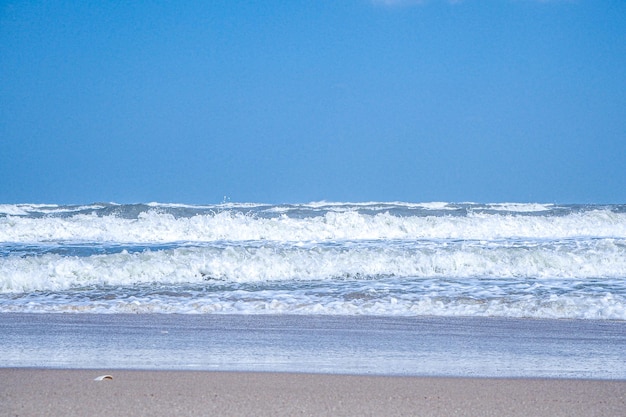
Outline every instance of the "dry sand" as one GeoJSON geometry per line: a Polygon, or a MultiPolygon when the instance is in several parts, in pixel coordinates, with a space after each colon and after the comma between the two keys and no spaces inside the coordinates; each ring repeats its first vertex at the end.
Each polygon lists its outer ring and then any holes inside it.
{"type": "Polygon", "coordinates": [[[354,376],[343,375],[233,372],[92,370],[15,369],[0,369],[0,416],[160,416],[216,415],[237,416],[282,416],[305,415],[318,416],[410,416],[626,416],[626,381],[549,379],[426,378],[416,377],[354,376]],[[112,374],[113,380],[95,381],[96,376],[112,374]]]}

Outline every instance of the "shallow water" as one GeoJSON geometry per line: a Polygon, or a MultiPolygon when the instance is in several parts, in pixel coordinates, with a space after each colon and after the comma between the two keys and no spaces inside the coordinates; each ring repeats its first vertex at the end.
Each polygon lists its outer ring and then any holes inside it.
{"type": "Polygon", "coordinates": [[[260,315],[170,315],[16,314],[0,314],[0,332],[3,338],[0,348],[0,367],[102,368],[296,372],[439,376],[586,378],[601,379],[626,379],[626,323],[620,321],[504,319],[500,318],[380,317],[260,315]]]}

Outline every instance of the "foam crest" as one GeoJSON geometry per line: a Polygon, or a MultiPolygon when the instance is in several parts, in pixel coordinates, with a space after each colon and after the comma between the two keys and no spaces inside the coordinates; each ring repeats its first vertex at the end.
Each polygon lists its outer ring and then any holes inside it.
{"type": "Polygon", "coordinates": [[[528,213],[537,212],[547,212],[553,208],[555,208],[553,204],[522,203],[521,203],[494,203],[486,205],[492,210],[510,212],[528,213]]]}
{"type": "Polygon", "coordinates": [[[65,216],[26,217],[16,216],[0,217],[0,242],[43,242],[66,241],[113,242],[165,242],[188,241],[195,242],[265,240],[289,242],[298,241],[403,239],[450,239],[489,240],[509,238],[559,239],[571,237],[626,237],[626,213],[601,210],[574,212],[564,215],[529,215],[480,213],[470,212],[465,215],[401,215],[388,212],[365,214],[356,210],[328,211],[314,215],[290,215],[282,213],[264,217],[257,214],[230,210],[180,217],[171,213],[150,209],[138,213],[135,217],[127,218],[118,215],[80,214],[65,216]]]}
{"type": "Polygon", "coordinates": [[[363,244],[286,246],[265,244],[258,241],[256,245],[235,246],[183,247],[165,250],[123,251],[116,253],[85,256],[66,256],[50,253],[39,256],[0,256],[0,292],[21,292],[65,289],[82,286],[105,285],[131,285],[139,283],[210,283],[221,282],[252,283],[272,281],[345,280],[376,280],[382,277],[433,278],[499,278],[526,277],[534,279],[551,278],[574,279],[601,278],[617,278],[626,276],[626,242],[609,239],[586,242],[548,242],[532,246],[527,244],[485,245],[478,242],[450,242],[443,246],[432,242],[399,243],[392,245],[363,244]]]}
{"type": "Polygon", "coordinates": [[[402,282],[388,278],[367,287],[354,282],[336,282],[329,285],[310,283],[305,287],[289,286],[244,286],[207,288],[183,286],[140,286],[82,290],[76,293],[50,292],[40,296],[15,296],[0,302],[0,312],[62,313],[116,313],[237,314],[374,315],[387,316],[479,316],[626,320],[626,298],[622,296],[624,288],[619,286],[617,293],[598,294],[578,283],[576,287],[545,298],[542,294],[555,288],[550,281],[531,284],[517,282],[489,282],[491,292],[468,294],[469,283],[451,280],[441,284],[426,280],[402,282]]]}

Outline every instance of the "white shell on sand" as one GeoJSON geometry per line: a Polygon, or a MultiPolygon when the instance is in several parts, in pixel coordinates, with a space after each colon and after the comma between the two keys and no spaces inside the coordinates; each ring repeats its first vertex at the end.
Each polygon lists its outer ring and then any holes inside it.
{"type": "Polygon", "coordinates": [[[110,375],[102,375],[97,377],[93,380],[96,381],[111,380],[114,378],[110,375]]]}

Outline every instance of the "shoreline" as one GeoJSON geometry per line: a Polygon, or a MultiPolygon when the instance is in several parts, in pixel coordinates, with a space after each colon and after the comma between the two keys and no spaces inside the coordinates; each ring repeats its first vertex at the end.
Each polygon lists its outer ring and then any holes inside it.
{"type": "Polygon", "coordinates": [[[0,410],[4,415],[27,416],[194,415],[245,415],[268,416],[307,415],[324,416],[404,415],[529,416],[617,416],[626,408],[626,380],[616,381],[576,379],[432,377],[341,375],[295,373],[253,372],[170,371],[151,370],[0,368],[0,410]],[[95,381],[96,376],[111,374],[112,380],[95,381]]]}
{"type": "Polygon", "coordinates": [[[623,354],[626,349],[626,322],[577,320],[554,320],[451,317],[306,316],[258,315],[161,315],[25,314],[1,313],[0,330],[4,341],[0,345],[0,366],[5,368],[110,369],[276,372],[444,377],[560,378],[626,380],[626,365],[623,354]]]}
{"type": "Polygon", "coordinates": [[[0,315],[0,415],[23,416],[167,416],[171,415],[340,416],[449,416],[618,416],[626,409],[626,364],[622,358],[626,347],[626,322],[481,318],[331,316],[159,315],[25,314],[4,313],[0,315]],[[112,375],[112,380],[94,381],[101,375],[112,375]]]}

